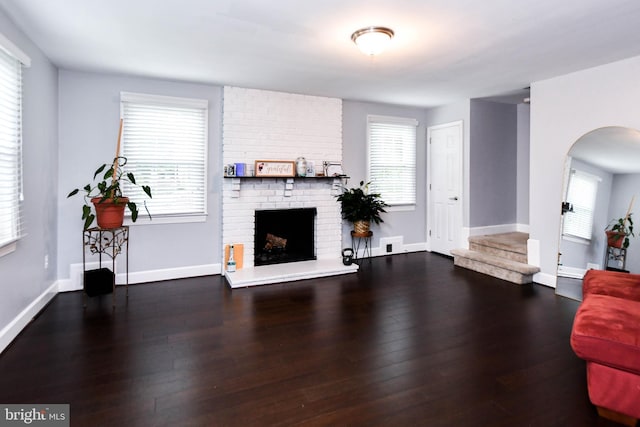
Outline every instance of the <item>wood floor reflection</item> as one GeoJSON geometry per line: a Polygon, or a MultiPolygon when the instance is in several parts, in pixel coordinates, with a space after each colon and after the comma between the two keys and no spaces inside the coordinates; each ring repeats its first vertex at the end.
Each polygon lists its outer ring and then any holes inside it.
{"type": "Polygon", "coordinates": [[[187,426],[349,425],[354,426],[613,426],[599,418],[588,400],[584,363],[574,355],[569,345],[570,329],[579,302],[556,296],[553,289],[537,285],[519,286],[455,267],[450,259],[425,252],[372,259],[356,274],[230,291],[220,276],[197,278],[131,286],[128,303],[120,292],[115,311],[111,311],[111,297],[93,298],[83,313],[80,292],[59,294],[0,357],[0,403],[70,403],[72,426],[187,426]]]}

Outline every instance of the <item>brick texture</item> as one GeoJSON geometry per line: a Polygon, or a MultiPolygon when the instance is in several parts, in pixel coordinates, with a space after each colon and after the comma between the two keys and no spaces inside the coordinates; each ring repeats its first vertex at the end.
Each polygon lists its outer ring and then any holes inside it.
{"type": "MultiPolygon", "coordinates": [[[[342,101],[337,99],[232,87],[225,87],[223,107],[223,164],[240,163],[252,164],[257,160],[294,160],[301,155],[314,163],[316,168],[321,168],[323,161],[342,161],[342,101]]],[[[255,210],[317,207],[316,228],[316,254],[318,259],[339,258],[342,244],[342,223],[339,205],[334,198],[339,185],[338,180],[325,180],[293,179],[293,184],[282,178],[244,179],[223,179],[222,227],[223,231],[223,246],[232,243],[243,243],[245,248],[244,259],[245,268],[253,267],[254,248],[255,210]]]]}

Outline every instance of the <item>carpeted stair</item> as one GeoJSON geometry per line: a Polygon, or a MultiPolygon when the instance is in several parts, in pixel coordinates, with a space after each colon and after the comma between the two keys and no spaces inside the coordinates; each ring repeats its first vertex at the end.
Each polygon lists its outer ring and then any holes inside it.
{"type": "Polygon", "coordinates": [[[532,283],[534,274],[541,270],[537,267],[527,264],[527,247],[528,233],[514,232],[490,235],[469,237],[469,249],[455,249],[451,251],[455,265],[518,284],[532,283]]]}

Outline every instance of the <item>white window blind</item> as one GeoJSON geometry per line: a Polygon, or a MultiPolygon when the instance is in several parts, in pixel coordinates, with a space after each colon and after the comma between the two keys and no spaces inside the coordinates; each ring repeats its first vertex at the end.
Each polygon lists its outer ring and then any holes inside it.
{"type": "Polygon", "coordinates": [[[378,116],[368,116],[368,141],[369,171],[368,178],[371,183],[370,188],[372,192],[379,193],[384,201],[390,205],[414,205],[416,201],[416,135],[418,122],[413,119],[378,116]]]}
{"type": "MultiPolygon", "coordinates": [[[[151,186],[152,199],[147,198],[141,188],[129,185],[125,186],[126,195],[141,206],[145,201],[153,218],[160,217],[181,217],[206,215],[206,179],[208,104],[206,100],[180,98],[128,93],[122,92],[121,97],[121,109],[124,122],[122,140],[123,154],[127,159],[127,169],[134,173],[137,183],[151,186]]],[[[142,210],[139,219],[144,219],[144,210],[142,210]]]]}
{"type": "Polygon", "coordinates": [[[563,224],[563,234],[590,240],[592,236],[592,232],[595,207],[599,177],[580,171],[572,169],[570,174],[566,201],[573,205],[573,211],[565,212],[563,224]]]}
{"type": "Polygon", "coordinates": [[[13,55],[2,49],[0,44],[0,253],[7,253],[1,249],[9,247],[20,238],[23,231],[21,215],[22,193],[21,147],[22,143],[22,63],[13,55]]]}

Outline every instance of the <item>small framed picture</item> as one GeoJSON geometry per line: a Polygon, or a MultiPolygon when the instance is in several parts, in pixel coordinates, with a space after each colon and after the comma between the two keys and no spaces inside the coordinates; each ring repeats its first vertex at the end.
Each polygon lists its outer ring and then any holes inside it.
{"type": "Polygon", "coordinates": [[[341,162],[324,161],[323,163],[325,176],[329,177],[333,177],[342,176],[344,175],[341,162]]]}
{"type": "Polygon", "coordinates": [[[255,160],[255,177],[295,177],[295,161],[271,160],[255,160]]]}

